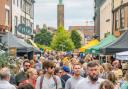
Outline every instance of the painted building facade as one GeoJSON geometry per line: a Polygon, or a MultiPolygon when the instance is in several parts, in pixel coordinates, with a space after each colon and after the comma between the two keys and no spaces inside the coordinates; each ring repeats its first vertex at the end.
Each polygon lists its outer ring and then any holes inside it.
{"type": "Polygon", "coordinates": [[[94,30],[96,35],[100,36],[100,8],[101,6],[104,1],[105,0],[94,0],[94,23],[95,27],[94,30]]]}
{"type": "Polygon", "coordinates": [[[103,4],[101,5],[100,10],[100,39],[101,39],[105,38],[107,34],[112,34],[112,25],[113,21],[112,23],[113,19],[112,10],[112,0],[105,0],[103,4]]]}
{"type": "Polygon", "coordinates": [[[0,0],[0,34],[2,34],[6,32],[11,31],[11,0],[0,0]]]}
{"type": "MultiPolygon", "coordinates": [[[[34,26],[34,5],[35,1],[33,0],[12,0],[12,33],[18,36],[18,37],[25,38],[30,38],[30,34],[32,35],[33,34],[34,26]],[[29,34],[24,34],[18,30],[22,30],[17,27],[21,24],[23,24],[27,27],[30,27],[31,29],[31,33],[28,35],[29,34]]],[[[24,29],[27,30],[27,28],[24,29]]]]}
{"type": "Polygon", "coordinates": [[[128,30],[128,0],[113,0],[113,15],[114,19],[113,23],[114,21],[113,30],[113,34],[118,37],[119,36],[126,30],[128,30]]]}

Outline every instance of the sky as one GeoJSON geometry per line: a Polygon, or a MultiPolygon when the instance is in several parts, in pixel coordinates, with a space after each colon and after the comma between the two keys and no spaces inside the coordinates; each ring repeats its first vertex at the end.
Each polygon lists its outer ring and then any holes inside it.
{"type": "MultiPolygon", "coordinates": [[[[93,21],[94,12],[94,8],[93,1],[95,0],[63,0],[64,7],[64,11],[65,15],[64,14],[65,21],[64,19],[65,23],[65,27],[67,30],[69,26],[80,26],[91,25],[93,24],[92,20],[93,21]],[[87,22],[88,20],[88,24],[87,22]]],[[[56,28],[57,26],[57,5],[59,2],[59,0],[36,0],[35,4],[34,21],[35,27],[38,23],[39,24],[41,28],[43,25],[44,24],[48,25],[46,26],[51,26],[56,28]]]]}

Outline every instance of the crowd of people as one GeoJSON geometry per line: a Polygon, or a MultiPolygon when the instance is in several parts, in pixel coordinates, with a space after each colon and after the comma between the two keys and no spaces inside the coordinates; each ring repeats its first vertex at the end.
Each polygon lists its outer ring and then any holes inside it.
{"type": "Polygon", "coordinates": [[[89,54],[85,55],[81,55],[80,53],[73,53],[67,54],[64,52],[49,51],[42,54],[44,55],[38,56],[34,55],[33,59],[29,60],[25,57],[20,59],[15,60],[12,63],[11,67],[6,65],[2,66],[0,69],[0,89],[128,89],[128,66],[127,62],[124,63],[120,61],[115,59],[116,60],[110,59],[109,61],[105,59],[104,58],[104,62],[101,63],[99,59],[89,54]]]}

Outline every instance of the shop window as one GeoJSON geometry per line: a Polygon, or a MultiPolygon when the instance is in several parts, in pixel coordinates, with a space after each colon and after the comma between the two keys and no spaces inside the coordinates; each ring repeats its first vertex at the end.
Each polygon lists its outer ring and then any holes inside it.
{"type": "Polygon", "coordinates": [[[19,5],[19,1],[21,0],[17,0],[17,8],[19,5]]]}
{"type": "Polygon", "coordinates": [[[125,14],[124,8],[121,8],[120,13],[120,26],[122,30],[124,27],[124,12],[125,14]]]}
{"type": "Polygon", "coordinates": [[[15,4],[15,0],[13,0],[13,4],[15,4]]]}
{"type": "Polygon", "coordinates": [[[8,26],[9,24],[9,10],[6,10],[5,19],[5,25],[8,26]]]}
{"type": "Polygon", "coordinates": [[[119,14],[118,10],[115,14],[115,26],[116,32],[119,28],[119,14]]]}

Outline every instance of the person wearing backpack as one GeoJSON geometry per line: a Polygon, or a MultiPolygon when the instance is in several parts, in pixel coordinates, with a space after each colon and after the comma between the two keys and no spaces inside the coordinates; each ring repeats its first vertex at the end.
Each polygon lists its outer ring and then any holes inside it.
{"type": "Polygon", "coordinates": [[[51,61],[44,61],[43,66],[45,74],[43,76],[39,76],[37,79],[36,84],[36,89],[61,89],[62,87],[60,78],[57,76],[53,75],[54,73],[55,66],[53,62],[51,61]]]}
{"type": "Polygon", "coordinates": [[[70,70],[68,66],[64,66],[63,65],[62,70],[61,82],[62,84],[62,89],[65,89],[65,85],[67,80],[72,76],[69,74],[70,70]]]}

